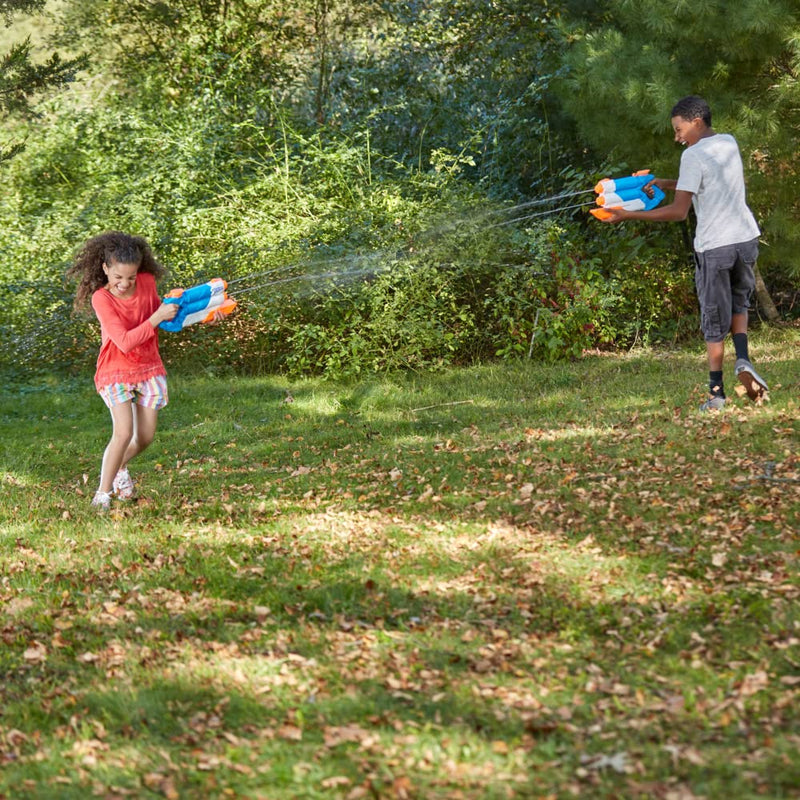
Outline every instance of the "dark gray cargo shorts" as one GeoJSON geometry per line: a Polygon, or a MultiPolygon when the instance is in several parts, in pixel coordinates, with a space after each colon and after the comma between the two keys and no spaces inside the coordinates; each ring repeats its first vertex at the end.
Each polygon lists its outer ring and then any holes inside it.
{"type": "Polygon", "coordinates": [[[701,311],[701,330],[706,342],[721,342],[730,330],[732,314],[746,313],[755,287],[754,267],[758,254],[758,238],[750,241],[716,248],[700,253],[695,252],[695,277],[697,294],[701,311]]]}

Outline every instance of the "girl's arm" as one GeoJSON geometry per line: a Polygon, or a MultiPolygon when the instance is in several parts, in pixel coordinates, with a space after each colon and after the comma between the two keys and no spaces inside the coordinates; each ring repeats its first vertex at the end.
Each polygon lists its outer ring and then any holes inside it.
{"type": "Polygon", "coordinates": [[[180,308],[179,304],[173,303],[162,303],[150,317],[148,321],[155,330],[161,322],[172,320],[177,314],[180,308]]]}
{"type": "Polygon", "coordinates": [[[176,303],[163,303],[157,291],[154,278],[148,273],[140,274],[137,290],[141,292],[143,306],[139,306],[139,314],[145,315],[149,309],[156,309],[147,317],[137,324],[135,309],[128,314],[120,313],[119,307],[107,292],[97,291],[92,296],[92,306],[105,333],[121,352],[127,353],[156,336],[156,329],[161,322],[173,319],[180,309],[176,303]]]}
{"type": "Polygon", "coordinates": [[[153,318],[158,315],[158,309],[148,318],[133,327],[128,327],[132,322],[120,315],[112,300],[105,293],[98,291],[92,298],[92,305],[103,330],[121,352],[128,353],[156,336],[156,330],[159,320],[153,324],[153,318]]]}
{"type": "Polygon", "coordinates": [[[92,305],[103,330],[122,353],[127,353],[156,336],[155,329],[148,318],[133,328],[127,328],[128,322],[119,316],[114,307],[101,296],[92,298],[92,305]]]}

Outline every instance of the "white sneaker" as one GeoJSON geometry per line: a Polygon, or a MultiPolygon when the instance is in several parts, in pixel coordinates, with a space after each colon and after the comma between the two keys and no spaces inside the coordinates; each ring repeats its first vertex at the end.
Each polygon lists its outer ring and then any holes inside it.
{"type": "Polygon", "coordinates": [[[119,470],[113,481],[113,491],[120,500],[130,500],[134,495],[134,483],[131,478],[127,468],[119,470]]]}
{"type": "Polygon", "coordinates": [[[98,490],[95,494],[91,502],[91,505],[101,511],[108,511],[111,506],[112,497],[111,493],[103,492],[98,490]]]}

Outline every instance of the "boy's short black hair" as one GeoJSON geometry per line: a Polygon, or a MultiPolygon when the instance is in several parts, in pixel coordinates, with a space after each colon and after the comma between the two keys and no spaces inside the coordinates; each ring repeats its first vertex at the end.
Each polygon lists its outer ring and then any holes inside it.
{"type": "Polygon", "coordinates": [[[710,107],[704,99],[695,95],[691,95],[682,98],[676,103],[671,112],[670,116],[673,117],[679,116],[687,120],[691,120],[697,118],[702,118],[705,124],[710,127],[712,123],[712,116],[710,107]]]}

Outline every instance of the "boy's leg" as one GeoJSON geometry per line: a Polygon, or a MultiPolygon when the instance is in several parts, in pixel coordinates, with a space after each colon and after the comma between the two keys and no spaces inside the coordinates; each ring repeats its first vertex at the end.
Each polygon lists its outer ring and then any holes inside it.
{"type": "Polygon", "coordinates": [[[755,371],[749,357],[749,347],[747,331],[748,316],[746,312],[741,314],[734,313],[731,328],[736,357],[735,368],[736,377],[745,388],[751,400],[760,400],[768,390],[767,384],[755,371]]]}
{"type": "Polygon", "coordinates": [[[732,313],[731,332],[737,360],[741,358],[749,361],[748,340],[748,312],[742,313],[732,313]]]}
{"type": "Polygon", "coordinates": [[[724,360],[724,342],[710,342],[706,341],[707,356],[709,372],[713,372],[722,371],[724,360]]]}
{"type": "Polygon", "coordinates": [[[723,376],[724,342],[707,342],[706,345],[709,370],[709,396],[700,407],[701,411],[711,411],[723,409],[726,401],[724,390],[723,376]]]}
{"type": "Polygon", "coordinates": [[[737,245],[737,258],[732,267],[730,276],[732,305],[731,331],[736,353],[735,374],[740,383],[744,386],[751,400],[761,400],[769,389],[766,383],[756,372],[749,358],[747,329],[748,325],[748,310],[755,286],[754,267],[758,253],[758,242],[756,240],[737,245]]]}
{"type": "Polygon", "coordinates": [[[725,247],[703,253],[695,253],[695,282],[701,314],[701,329],[706,345],[709,375],[709,398],[700,406],[703,411],[718,410],[724,407],[726,398],[723,379],[724,341],[731,324],[730,315],[731,301],[727,267],[730,263],[731,255],[725,247]]]}
{"type": "MultiPolygon", "coordinates": [[[[707,341],[706,344],[707,351],[709,372],[712,373],[722,372],[724,363],[724,341],[716,342],[711,342],[707,341]]],[[[747,335],[747,313],[741,314],[734,313],[731,317],[731,334],[735,337],[739,334],[747,335]]],[[[739,350],[737,347],[737,359],[739,356],[739,350]]],[[[745,341],[745,353],[746,351],[746,339],[745,341]]]]}

